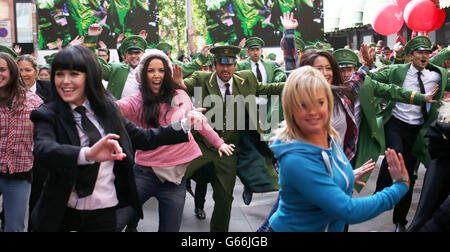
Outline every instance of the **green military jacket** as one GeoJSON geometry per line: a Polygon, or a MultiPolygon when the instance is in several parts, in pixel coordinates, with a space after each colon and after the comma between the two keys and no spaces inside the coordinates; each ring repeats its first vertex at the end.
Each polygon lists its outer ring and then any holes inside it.
{"type": "MultiPolygon", "coordinates": [[[[433,103],[431,105],[428,118],[422,126],[414,143],[412,153],[422,163],[427,167],[430,160],[430,156],[428,152],[428,139],[424,138],[424,134],[431,123],[437,119],[438,113],[439,103],[433,103]]],[[[401,87],[402,86],[411,63],[406,64],[394,64],[388,66],[379,72],[369,73],[371,79],[384,83],[394,84],[401,87]]],[[[447,77],[447,71],[444,69],[430,63],[425,67],[429,70],[438,72],[441,76],[441,80],[439,84],[440,88],[434,99],[440,101],[444,95],[444,91],[450,91],[449,79],[447,77]]],[[[397,101],[395,100],[388,100],[384,109],[376,112],[376,117],[381,117],[385,124],[390,118],[394,107],[397,101]]],[[[360,92],[360,100],[362,105],[364,99],[360,92]]],[[[368,115],[374,117],[372,113],[368,115]]],[[[416,96],[420,95],[416,93],[416,96]]],[[[373,118],[372,123],[373,125],[373,118]]]]}
{"type": "MultiPolygon", "coordinates": [[[[287,78],[283,68],[279,67],[273,62],[271,61],[261,60],[266,70],[267,74],[267,83],[282,82],[286,81],[287,78]]],[[[251,66],[250,57],[246,60],[238,63],[236,69],[236,71],[247,70],[252,70],[251,66]]]]}
{"type": "MultiPolygon", "coordinates": [[[[203,107],[207,109],[205,113],[208,118],[211,118],[210,123],[222,139],[227,143],[233,143],[236,147],[237,153],[245,151],[241,148],[240,144],[243,131],[239,130],[238,126],[242,119],[237,112],[237,107],[242,105],[247,113],[250,124],[250,128],[256,129],[255,133],[261,135],[263,132],[261,128],[256,108],[256,102],[253,96],[262,95],[280,95],[284,87],[284,83],[275,83],[271,85],[265,85],[259,82],[251,71],[246,70],[237,72],[233,75],[233,95],[236,99],[240,98],[247,99],[245,103],[239,103],[235,107],[233,103],[223,106],[222,97],[217,81],[217,76],[216,72],[195,72],[191,78],[184,80],[187,89],[186,90],[189,95],[194,96],[194,107],[203,107]],[[235,119],[232,123],[228,119],[235,119]]],[[[252,162],[245,160],[238,160],[238,175],[241,174],[240,178],[248,190],[252,192],[265,192],[278,190],[278,177],[273,167],[273,154],[265,141],[254,141],[258,151],[254,156],[264,157],[265,161],[265,167],[255,167],[252,162]]],[[[202,141],[207,147],[215,152],[215,149],[202,135],[194,133],[195,141],[202,141]]]]}

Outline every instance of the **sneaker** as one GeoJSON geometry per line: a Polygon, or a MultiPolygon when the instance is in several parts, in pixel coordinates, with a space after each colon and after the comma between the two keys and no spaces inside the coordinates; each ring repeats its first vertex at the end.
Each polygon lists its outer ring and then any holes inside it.
{"type": "Polygon", "coordinates": [[[249,205],[251,203],[252,199],[253,193],[249,192],[248,191],[244,189],[243,194],[242,193],[243,200],[246,205],[249,205]]]}
{"type": "Polygon", "coordinates": [[[195,208],[195,215],[197,218],[202,220],[206,218],[206,214],[204,210],[205,209],[195,208]]]}

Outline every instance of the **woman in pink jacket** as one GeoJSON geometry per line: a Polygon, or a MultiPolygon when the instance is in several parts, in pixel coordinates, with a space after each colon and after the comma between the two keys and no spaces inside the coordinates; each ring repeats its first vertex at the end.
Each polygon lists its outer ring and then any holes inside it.
{"type": "MultiPolygon", "coordinates": [[[[159,232],[176,232],[180,229],[185,201],[186,189],[186,180],[184,176],[188,164],[196,158],[202,155],[201,151],[190,132],[189,133],[189,142],[167,146],[163,146],[151,151],[136,150],[134,171],[140,199],[143,205],[150,197],[157,197],[159,204],[159,232]]],[[[144,128],[151,128],[168,125],[185,117],[186,113],[194,109],[190,98],[186,92],[178,87],[172,78],[173,66],[169,58],[161,51],[152,49],[145,54],[136,70],[136,79],[141,84],[139,93],[116,101],[123,115],[138,126],[144,128]]],[[[232,155],[235,146],[226,144],[208,124],[198,130],[210,143],[218,149],[219,155],[232,155]]],[[[127,224],[127,232],[136,230],[138,220],[134,218],[127,224]]],[[[123,230],[123,214],[118,215],[118,229],[123,230]]]]}

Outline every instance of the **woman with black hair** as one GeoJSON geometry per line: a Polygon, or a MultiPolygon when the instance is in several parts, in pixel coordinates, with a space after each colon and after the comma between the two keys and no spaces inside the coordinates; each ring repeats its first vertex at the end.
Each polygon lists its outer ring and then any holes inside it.
{"type": "Polygon", "coordinates": [[[142,218],[142,209],[139,201],[132,167],[133,163],[134,149],[150,150],[166,144],[174,144],[187,141],[188,136],[183,128],[187,128],[193,120],[206,120],[197,110],[189,114],[186,120],[155,129],[143,130],[124,118],[115,104],[112,97],[108,96],[101,82],[101,69],[95,55],[84,46],[71,46],[58,53],[52,63],[52,78],[53,100],[31,113],[31,120],[35,123],[34,154],[38,163],[49,168],[49,173],[40,198],[31,215],[34,231],[116,231],[116,208],[131,207],[142,218]]]}
{"type": "MultiPolygon", "coordinates": [[[[186,184],[185,171],[191,161],[202,155],[201,151],[190,132],[189,137],[189,142],[168,146],[162,146],[154,150],[147,151],[137,150],[134,169],[139,196],[142,204],[152,197],[157,197],[159,204],[159,232],[178,232],[181,226],[186,192],[186,184]]],[[[140,92],[136,94],[117,101],[123,115],[137,125],[146,129],[169,125],[173,121],[181,120],[190,111],[195,110],[188,94],[177,85],[172,78],[173,72],[173,66],[169,57],[159,50],[151,49],[146,52],[137,68],[137,80],[140,84],[140,92]]],[[[227,145],[207,123],[203,128],[197,130],[213,147],[217,148],[220,156],[224,154],[229,156],[233,154],[234,144],[227,145]]],[[[137,219],[128,224],[127,230],[132,231],[137,225],[137,219]]],[[[119,230],[121,221],[119,220],[119,230]]]]}
{"type": "Polygon", "coordinates": [[[32,146],[33,142],[33,125],[30,119],[30,114],[32,110],[38,108],[43,102],[38,96],[27,91],[27,88],[20,75],[19,69],[16,63],[12,57],[6,53],[0,52],[0,192],[3,196],[3,206],[6,218],[5,229],[6,232],[24,232],[26,211],[30,193],[31,187],[33,160],[32,146]]]}

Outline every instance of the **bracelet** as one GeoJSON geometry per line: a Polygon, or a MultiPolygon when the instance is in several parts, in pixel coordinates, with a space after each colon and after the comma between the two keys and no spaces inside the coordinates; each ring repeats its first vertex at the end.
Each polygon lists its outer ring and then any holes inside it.
{"type": "Polygon", "coordinates": [[[405,182],[409,183],[410,182],[409,178],[397,178],[399,179],[394,179],[393,183],[394,181],[394,183],[399,182],[405,182]]]}

